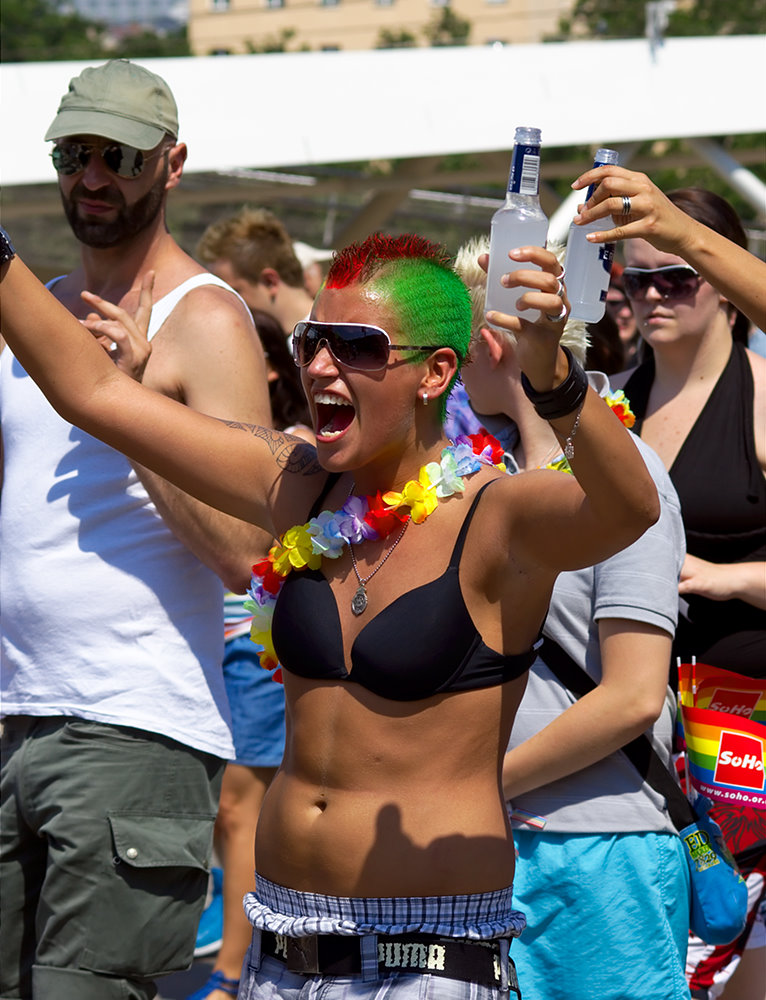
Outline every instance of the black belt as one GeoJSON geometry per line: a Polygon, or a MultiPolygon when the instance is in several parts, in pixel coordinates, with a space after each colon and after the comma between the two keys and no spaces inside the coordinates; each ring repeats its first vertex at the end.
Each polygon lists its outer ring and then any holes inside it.
{"type": "MultiPolygon", "coordinates": [[[[501,944],[497,941],[471,941],[424,934],[378,935],[378,974],[380,978],[397,973],[428,974],[496,988],[501,985],[501,944]]],[[[263,953],[285,962],[289,971],[300,974],[334,976],[357,975],[362,973],[360,937],[335,935],[313,935],[297,938],[280,935],[264,930],[261,936],[261,949],[263,953]]],[[[509,987],[520,996],[513,963],[509,958],[509,987]]]]}

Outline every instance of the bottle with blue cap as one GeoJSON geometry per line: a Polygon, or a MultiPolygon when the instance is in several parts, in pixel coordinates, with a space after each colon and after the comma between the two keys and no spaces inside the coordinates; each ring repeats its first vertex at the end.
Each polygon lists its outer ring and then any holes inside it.
{"type": "Polygon", "coordinates": [[[517,127],[515,131],[513,155],[505,201],[502,207],[494,213],[491,223],[489,262],[486,292],[486,308],[515,316],[522,315],[532,321],[538,317],[534,311],[520,314],[516,307],[517,299],[526,292],[524,288],[505,288],[500,281],[503,275],[518,269],[534,269],[538,266],[527,262],[517,262],[508,258],[509,251],[520,246],[545,246],[549,222],[541,207],[539,197],[541,130],[533,127],[517,127]]]}
{"type": "MultiPolygon", "coordinates": [[[[587,241],[587,234],[612,228],[614,224],[610,216],[584,225],[571,224],[569,231],[566,256],[566,287],[571,309],[571,317],[591,323],[598,322],[604,315],[615,247],[614,243],[597,244],[587,241]]],[[[618,151],[601,147],[595,155],[594,168],[619,162],[618,151]]],[[[591,197],[597,185],[593,184],[588,189],[586,200],[591,197]]]]}

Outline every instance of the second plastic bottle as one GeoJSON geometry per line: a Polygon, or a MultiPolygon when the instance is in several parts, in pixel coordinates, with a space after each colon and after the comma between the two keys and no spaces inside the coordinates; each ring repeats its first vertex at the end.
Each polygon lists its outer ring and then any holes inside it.
{"type": "MultiPolygon", "coordinates": [[[[614,243],[597,244],[587,241],[587,233],[612,229],[613,223],[611,216],[580,226],[573,223],[570,228],[567,242],[566,267],[566,284],[572,317],[592,323],[601,319],[604,314],[614,254],[614,243]]],[[[619,163],[619,156],[616,150],[602,148],[597,151],[593,167],[619,163]]],[[[589,187],[585,201],[590,198],[595,188],[595,184],[589,187]]]]}

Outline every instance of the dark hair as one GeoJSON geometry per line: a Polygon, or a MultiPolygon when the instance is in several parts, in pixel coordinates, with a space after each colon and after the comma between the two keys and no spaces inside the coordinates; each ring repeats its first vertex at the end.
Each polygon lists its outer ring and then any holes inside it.
{"type": "Polygon", "coordinates": [[[608,375],[616,374],[625,368],[625,350],[619,335],[619,330],[615,321],[609,313],[605,313],[597,322],[587,324],[589,342],[586,353],[585,366],[587,370],[594,370],[603,372],[608,375]]]}
{"type": "Polygon", "coordinates": [[[298,371],[287,345],[287,335],[277,320],[266,312],[256,309],[250,309],[256,328],[271,367],[278,377],[269,382],[270,401],[274,426],[279,431],[299,423],[310,425],[310,416],[307,402],[298,375],[298,371]]]}
{"type": "MultiPolygon", "coordinates": [[[[736,211],[728,201],[710,190],[694,187],[688,187],[669,192],[667,196],[671,202],[695,220],[707,226],[728,239],[746,249],[748,248],[747,236],[736,211]]],[[[746,345],[751,324],[748,318],[733,306],[735,313],[735,319],[732,330],[733,339],[746,345]]]]}

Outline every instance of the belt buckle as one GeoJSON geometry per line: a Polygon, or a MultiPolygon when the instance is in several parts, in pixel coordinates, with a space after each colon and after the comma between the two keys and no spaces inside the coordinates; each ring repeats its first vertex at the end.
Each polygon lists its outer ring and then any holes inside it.
{"type": "Polygon", "coordinates": [[[288,971],[298,974],[307,975],[319,975],[318,944],[318,936],[314,934],[305,937],[295,938],[287,937],[286,956],[286,962],[288,971]]]}

